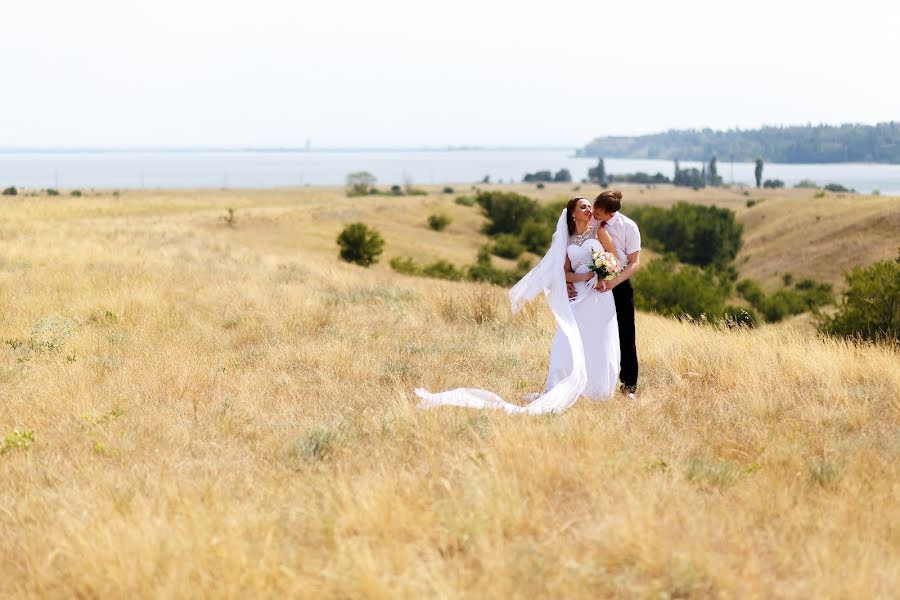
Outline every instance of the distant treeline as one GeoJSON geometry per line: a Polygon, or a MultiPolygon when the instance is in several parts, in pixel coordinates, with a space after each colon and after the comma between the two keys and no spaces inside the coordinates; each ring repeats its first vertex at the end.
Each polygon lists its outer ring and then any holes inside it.
{"type": "Polygon", "coordinates": [[[715,131],[711,129],[695,130],[672,130],[662,133],[639,136],[614,136],[595,139],[577,152],[578,156],[591,157],[674,159],[705,161],[712,155],[724,160],[750,162],[760,157],[769,162],[784,163],[823,163],[856,162],[900,163],[900,123],[891,121],[871,126],[865,125],[765,127],[757,130],[741,130],[715,131]]]}

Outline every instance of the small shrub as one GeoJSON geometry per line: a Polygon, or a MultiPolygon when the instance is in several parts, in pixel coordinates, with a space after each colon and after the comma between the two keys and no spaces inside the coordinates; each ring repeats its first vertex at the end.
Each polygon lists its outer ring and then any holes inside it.
{"type": "Polygon", "coordinates": [[[536,184],[537,189],[543,189],[545,188],[545,184],[542,182],[538,183],[536,184]]]}
{"type": "Polygon", "coordinates": [[[435,278],[453,280],[460,280],[464,279],[465,275],[463,271],[456,268],[451,262],[444,260],[439,260],[427,265],[422,269],[422,273],[426,276],[435,278]]]}
{"type": "Polygon", "coordinates": [[[442,193],[445,194],[452,194],[454,193],[454,189],[453,188],[449,186],[445,186],[442,190],[442,193]]]}
{"type": "Polygon", "coordinates": [[[511,259],[516,259],[526,250],[521,241],[514,235],[510,234],[501,234],[496,237],[492,249],[492,254],[501,257],[511,259]]]}
{"type": "Polygon", "coordinates": [[[428,225],[432,230],[437,231],[441,231],[447,227],[452,221],[450,217],[444,214],[440,213],[436,213],[428,216],[428,225]]]}
{"type": "Polygon", "coordinates": [[[726,305],[723,318],[724,323],[729,327],[754,327],[758,321],[758,317],[751,307],[741,307],[730,305],[726,305]]]}
{"type": "Polygon", "coordinates": [[[518,261],[516,269],[510,270],[506,270],[498,268],[492,264],[489,247],[485,246],[480,249],[475,265],[471,265],[466,269],[469,280],[491,283],[504,286],[511,285],[521,278],[530,268],[530,261],[524,258],[518,261]]]}
{"type": "Polygon", "coordinates": [[[347,225],[337,238],[337,243],[340,248],[340,259],[367,267],[377,262],[378,258],[383,253],[384,240],[376,230],[370,228],[363,223],[359,222],[347,225]]]}
{"type": "Polygon", "coordinates": [[[6,435],[0,447],[0,455],[15,450],[26,450],[31,447],[34,441],[34,430],[26,430],[20,431],[16,429],[6,435]]]}
{"type": "Polygon", "coordinates": [[[453,201],[458,205],[472,207],[475,203],[475,199],[470,196],[459,196],[453,201]]]}
{"type": "Polygon", "coordinates": [[[778,179],[774,179],[772,180],[767,180],[763,183],[763,187],[773,189],[783,188],[785,185],[783,181],[778,179]]]}
{"type": "Polygon", "coordinates": [[[812,189],[819,188],[815,181],[808,179],[804,179],[799,182],[792,187],[799,189],[812,189]]]}
{"type": "Polygon", "coordinates": [[[234,209],[229,207],[226,215],[222,217],[226,225],[233,228],[236,224],[236,218],[234,209]]]}
{"type": "Polygon", "coordinates": [[[7,196],[14,196],[18,194],[18,193],[17,189],[13,186],[6,188],[2,191],[2,195],[7,196]]]}
{"type": "Polygon", "coordinates": [[[400,256],[391,258],[389,264],[391,269],[399,273],[410,275],[419,275],[422,271],[420,266],[410,257],[398,257],[400,256]]]}
{"type": "Polygon", "coordinates": [[[403,191],[400,185],[392,185],[390,189],[390,193],[395,196],[401,196],[403,195],[403,191]]]}
{"type": "Polygon", "coordinates": [[[296,449],[299,456],[308,461],[313,462],[326,460],[334,453],[337,443],[337,434],[331,430],[316,426],[307,431],[299,440],[296,449]]]}
{"type": "Polygon", "coordinates": [[[734,462],[725,460],[718,460],[714,461],[699,457],[694,457],[687,463],[684,473],[686,479],[692,482],[718,488],[725,488],[735,482],[741,475],[740,465],[734,462]]]}
{"type": "Polygon", "coordinates": [[[824,186],[824,190],[825,190],[837,193],[845,193],[853,191],[840,184],[834,183],[830,183],[824,186]]]}
{"type": "Polygon", "coordinates": [[[75,197],[80,197],[82,196],[82,192],[79,190],[73,190],[70,192],[70,196],[75,197]]]}
{"type": "Polygon", "coordinates": [[[753,199],[748,199],[746,202],[746,207],[749,208],[750,208],[757,204],[757,200],[753,199]]]}
{"type": "Polygon", "coordinates": [[[813,198],[820,199],[818,198],[822,198],[826,196],[826,192],[824,190],[820,190],[813,195],[813,198]]]}
{"type": "Polygon", "coordinates": [[[825,488],[830,488],[837,484],[843,473],[843,467],[840,463],[823,459],[815,459],[809,464],[808,473],[810,482],[825,488]]]}
{"type": "Polygon", "coordinates": [[[55,189],[47,189],[45,193],[49,196],[59,196],[59,191],[55,189]]]}

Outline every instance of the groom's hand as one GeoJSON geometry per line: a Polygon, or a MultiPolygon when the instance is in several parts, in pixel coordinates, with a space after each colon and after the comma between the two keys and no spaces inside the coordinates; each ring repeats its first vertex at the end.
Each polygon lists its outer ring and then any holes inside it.
{"type": "Polygon", "coordinates": [[[577,295],[574,284],[571,282],[567,282],[567,288],[568,296],[570,300],[574,299],[577,295]]]}

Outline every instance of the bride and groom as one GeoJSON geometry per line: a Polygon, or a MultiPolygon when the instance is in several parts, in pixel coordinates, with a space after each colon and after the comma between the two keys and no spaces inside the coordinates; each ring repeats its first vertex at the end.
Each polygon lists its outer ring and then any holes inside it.
{"type": "Polygon", "coordinates": [[[635,222],[620,213],[622,194],[615,189],[600,193],[592,205],[583,197],[572,198],[560,215],[549,250],[537,265],[508,292],[513,309],[516,313],[529,300],[543,291],[557,323],[557,331],[551,346],[550,364],[544,392],[525,406],[505,402],[493,392],[472,388],[461,388],[439,393],[431,393],[421,388],[415,390],[424,408],[442,405],[502,409],[512,413],[542,414],[566,410],[583,394],[598,401],[614,394],[618,374],[623,392],[634,399],[638,373],[635,339],[633,289],[630,279],[639,266],[640,234],[635,222]],[[599,281],[591,268],[594,251],[605,251],[615,254],[624,268],[618,276],[610,281],[599,281]]]}

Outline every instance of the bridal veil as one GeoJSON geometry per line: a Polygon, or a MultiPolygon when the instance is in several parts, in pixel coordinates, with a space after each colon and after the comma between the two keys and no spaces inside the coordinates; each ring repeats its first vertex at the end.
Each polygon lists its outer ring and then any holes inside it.
{"type": "Polygon", "coordinates": [[[421,399],[420,408],[428,408],[445,405],[475,408],[488,408],[505,410],[510,413],[543,414],[564,411],[574,404],[583,391],[587,381],[584,352],[581,338],[568,297],[564,269],[569,236],[565,208],[558,220],[549,250],[535,267],[510,289],[509,296],[513,312],[517,312],[530,300],[543,291],[559,328],[569,344],[573,361],[572,372],[527,405],[519,405],[506,402],[496,394],[487,390],[472,388],[460,388],[438,393],[431,393],[419,387],[414,391],[421,399]]]}

